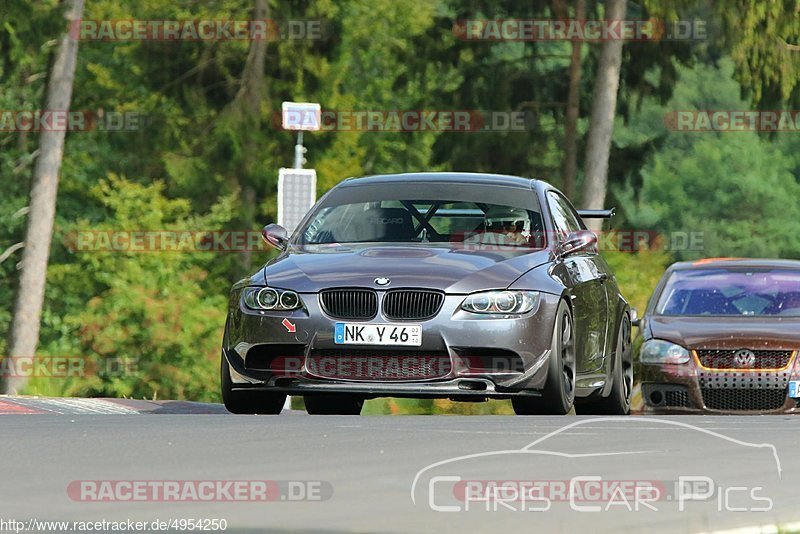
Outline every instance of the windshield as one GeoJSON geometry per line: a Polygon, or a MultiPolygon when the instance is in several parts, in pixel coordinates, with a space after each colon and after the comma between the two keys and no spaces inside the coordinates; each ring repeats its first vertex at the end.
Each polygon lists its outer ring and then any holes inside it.
{"type": "Polygon", "coordinates": [[[385,200],[339,203],[322,207],[310,218],[300,233],[299,244],[316,244],[380,242],[397,243],[435,243],[439,242],[496,244],[505,246],[542,248],[543,244],[543,231],[541,214],[536,210],[502,204],[448,199],[393,199],[385,200]]]}
{"type": "Polygon", "coordinates": [[[800,317],[800,271],[780,269],[764,270],[703,269],[694,271],[677,271],[673,273],[662,292],[655,313],[665,315],[755,316],[783,316],[800,317]]]}

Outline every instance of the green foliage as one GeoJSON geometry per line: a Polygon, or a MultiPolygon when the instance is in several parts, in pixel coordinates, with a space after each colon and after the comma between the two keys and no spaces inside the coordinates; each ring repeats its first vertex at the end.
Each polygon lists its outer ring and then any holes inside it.
{"type": "Polygon", "coordinates": [[[797,141],[788,137],[773,141],[754,132],[665,132],[663,124],[653,129],[656,118],[665,116],[667,110],[727,110],[746,109],[733,78],[733,64],[726,60],[717,67],[708,66],[681,70],[681,79],[668,106],[649,105],[627,128],[621,127],[616,137],[621,144],[659,138],[659,150],[646,160],[641,170],[641,187],[637,190],[631,185],[616,190],[629,222],[635,228],[652,230],[668,236],[678,232],[694,232],[702,237],[701,246],[694,249],[673,251],[675,259],[690,259],[709,256],[800,257],[800,205],[785,200],[800,198],[798,177],[797,141]]]}
{"type": "MultiPolygon", "coordinates": [[[[219,360],[219,345],[226,312],[226,298],[219,286],[225,281],[211,277],[204,265],[214,260],[212,252],[110,252],[101,250],[76,250],[73,263],[50,265],[48,295],[40,352],[45,357],[82,356],[92,369],[113,369],[109,361],[129,362],[125,374],[110,372],[64,380],[60,393],[65,395],[218,400],[217,388],[208,386],[216,383],[219,360]]],[[[71,232],[92,231],[180,231],[221,227],[232,217],[232,198],[222,198],[212,212],[204,215],[192,214],[187,199],[171,199],[164,196],[164,184],[139,185],[112,174],[92,189],[92,196],[107,210],[103,223],[91,225],[84,219],[65,229],[65,240],[71,232]]],[[[48,391],[50,379],[37,379],[28,386],[29,393],[48,391]]]]}
{"type": "Polygon", "coordinates": [[[800,101],[800,10],[795,0],[777,0],[769,2],[758,0],[735,0],[717,3],[717,12],[722,21],[725,39],[736,66],[736,75],[746,93],[750,95],[753,103],[760,109],[767,109],[784,104],[797,105],[800,101]]]}
{"type": "Polygon", "coordinates": [[[646,308],[650,297],[665,269],[671,262],[669,254],[665,251],[656,249],[652,250],[643,249],[634,253],[626,252],[606,252],[602,254],[615,274],[622,293],[628,301],[632,308],[636,308],[641,316],[646,308]]]}
{"type": "Polygon", "coordinates": [[[510,401],[493,400],[485,402],[457,402],[440,399],[387,399],[381,398],[365,402],[362,415],[498,415],[513,415],[513,409],[510,401]]]}

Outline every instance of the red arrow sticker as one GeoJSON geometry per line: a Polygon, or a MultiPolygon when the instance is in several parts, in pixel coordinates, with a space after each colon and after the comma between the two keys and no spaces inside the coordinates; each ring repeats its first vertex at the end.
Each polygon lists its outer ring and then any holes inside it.
{"type": "Polygon", "coordinates": [[[296,332],[296,327],[292,322],[285,318],[282,322],[282,325],[286,328],[289,333],[293,333],[296,332]]]}

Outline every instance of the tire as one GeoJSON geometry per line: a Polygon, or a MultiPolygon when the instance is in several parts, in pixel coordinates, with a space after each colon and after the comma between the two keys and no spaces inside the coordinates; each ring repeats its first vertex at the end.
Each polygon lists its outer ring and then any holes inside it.
{"type": "Polygon", "coordinates": [[[534,415],[541,414],[564,415],[570,412],[574,403],[575,393],[576,364],[573,319],[569,308],[565,302],[561,301],[557,309],[552,338],[547,377],[541,398],[528,398],[522,397],[512,398],[512,404],[516,415],[534,415]]]}
{"type": "Polygon", "coordinates": [[[576,403],[576,412],[581,415],[626,415],[630,414],[631,396],[633,384],[631,338],[631,325],[629,317],[626,313],[621,320],[616,347],[614,367],[612,374],[612,388],[610,394],[606,397],[602,397],[593,395],[576,403]]]}
{"type": "Polygon", "coordinates": [[[349,395],[308,395],[303,397],[307,413],[311,415],[360,415],[364,399],[349,395]]]}
{"type": "Polygon", "coordinates": [[[223,402],[227,410],[234,414],[251,414],[274,415],[280,414],[286,401],[287,395],[260,390],[234,390],[230,374],[230,369],[226,358],[222,354],[221,361],[220,379],[223,402]]]}

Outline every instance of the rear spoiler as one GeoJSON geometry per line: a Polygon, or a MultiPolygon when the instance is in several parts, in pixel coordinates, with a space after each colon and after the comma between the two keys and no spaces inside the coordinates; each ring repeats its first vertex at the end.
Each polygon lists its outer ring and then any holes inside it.
{"type": "Polygon", "coordinates": [[[577,210],[577,213],[584,219],[590,218],[591,219],[609,219],[615,215],[614,208],[604,210],[590,210],[592,209],[577,210]]]}

